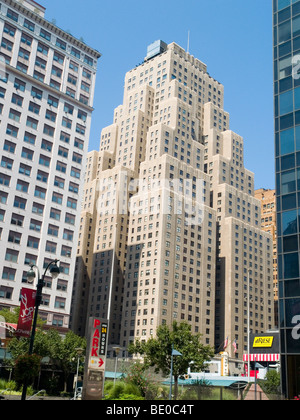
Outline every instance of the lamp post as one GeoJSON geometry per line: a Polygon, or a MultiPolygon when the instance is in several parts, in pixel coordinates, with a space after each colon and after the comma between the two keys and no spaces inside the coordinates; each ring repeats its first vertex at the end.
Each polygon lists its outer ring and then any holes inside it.
{"type": "Polygon", "coordinates": [[[250,382],[250,270],[248,270],[247,277],[247,347],[248,365],[248,385],[250,382]]]}
{"type": "Polygon", "coordinates": [[[257,399],[257,369],[262,369],[263,367],[262,365],[256,362],[256,355],[255,358],[255,402],[257,399]]]}
{"type": "Polygon", "coordinates": [[[117,370],[118,358],[119,352],[120,354],[121,347],[117,346],[115,347],[113,347],[113,349],[115,352],[116,356],[115,361],[115,365],[114,380],[114,386],[116,383],[116,376],[117,370]]]}
{"type": "MultiPolygon", "coordinates": [[[[38,267],[35,265],[31,265],[31,267],[27,274],[27,278],[28,282],[32,284],[36,276],[34,269],[36,269],[38,273],[38,278],[37,291],[35,303],[35,310],[33,322],[32,326],[29,350],[28,354],[31,355],[33,354],[33,349],[36,330],[37,322],[39,307],[41,305],[42,297],[42,291],[45,284],[44,280],[48,270],[50,269],[50,273],[53,279],[55,279],[60,275],[60,270],[57,264],[60,260],[52,260],[47,266],[42,277],[40,277],[40,273],[38,267]]],[[[23,385],[22,400],[26,400],[26,394],[27,392],[28,382],[26,378],[23,385]]]]}
{"type": "Polygon", "coordinates": [[[171,363],[170,383],[170,387],[169,398],[170,402],[172,399],[172,394],[173,376],[173,362],[174,356],[182,356],[182,354],[176,350],[174,350],[174,343],[172,346],[171,363]]]}
{"type": "Polygon", "coordinates": [[[74,400],[78,399],[77,398],[78,382],[79,368],[80,358],[82,354],[85,351],[81,348],[76,348],[75,350],[77,353],[77,365],[76,378],[75,387],[74,396],[74,400]]]}

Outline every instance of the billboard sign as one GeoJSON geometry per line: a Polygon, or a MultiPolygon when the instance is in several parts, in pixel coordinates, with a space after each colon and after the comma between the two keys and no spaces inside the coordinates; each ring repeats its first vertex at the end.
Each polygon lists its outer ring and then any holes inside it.
{"type": "Polygon", "coordinates": [[[273,336],[270,336],[266,337],[257,337],[254,339],[253,348],[272,348],[273,344],[274,338],[273,336]]]}
{"type": "Polygon", "coordinates": [[[270,332],[266,334],[253,334],[253,332],[250,336],[251,344],[250,353],[253,354],[278,354],[280,353],[279,348],[280,347],[279,342],[280,344],[279,332],[270,332]]]}

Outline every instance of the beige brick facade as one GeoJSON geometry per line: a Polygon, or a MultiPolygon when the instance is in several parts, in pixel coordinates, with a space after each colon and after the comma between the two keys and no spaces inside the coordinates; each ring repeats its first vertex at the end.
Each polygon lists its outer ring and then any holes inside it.
{"type": "MultiPolygon", "coordinates": [[[[263,332],[273,325],[272,260],[272,241],[270,235],[261,230],[260,202],[254,196],[254,174],[244,168],[244,147],[242,137],[230,131],[229,114],[223,110],[224,87],[208,74],[206,65],[175,44],[162,44],[159,55],[148,56],[143,63],[126,74],[123,104],[115,109],[113,124],[102,130],[100,152],[90,152],[87,163],[86,182],[78,250],[75,294],[84,290],[88,316],[108,317],[110,283],[112,284],[110,324],[110,345],[121,345],[124,355],[129,342],[137,338],[146,340],[155,334],[158,325],[171,324],[173,320],[190,322],[194,333],[203,333],[203,342],[221,351],[226,337],[232,342],[237,339],[238,351],[234,357],[241,358],[247,343],[247,275],[249,270],[251,285],[251,326],[254,332],[263,332]],[[90,268],[83,279],[84,266],[90,268]]],[[[86,319],[84,315],[75,321],[75,315],[78,311],[74,300],[73,330],[84,334],[86,319]]]]}
{"type": "Polygon", "coordinates": [[[275,325],[279,326],[278,325],[278,278],[277,255],[277,235],[276,212],[276,191],[272,189],[264,189],[262,188],[255,191],[255,197],[260,200],[261,204],[262,229],[272,235],[273,245],[273,287],[274,293],[275,315],[275,325]]]}

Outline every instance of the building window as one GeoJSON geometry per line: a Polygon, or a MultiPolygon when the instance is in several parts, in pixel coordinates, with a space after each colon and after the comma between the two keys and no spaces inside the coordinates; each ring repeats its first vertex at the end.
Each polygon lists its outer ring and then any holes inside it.
{"type": "Polygon", "coordinates": [[[18,136],[19,128],[13,126],[9,124],[7,125],[6,134],[7,134],[15,138],[19,137],[18,136]]]}
{"type": "Polygon", "coordinates": [[[10,9],[8,9],[7,12],[7,17],[11,19],[16,22],[18,22],[18,19],[19,15],[12,10],[10,9]]]}
{"type": "Polygon", "coordinates": [[[21,155],[22,157],[28,160],[33,160],[33,156],[34,152],[29,149],[28,149],[24,147],[23,147],[21,155]]]}
{"type": "Polygon", "coordinates": [[[26,193],[28,192],[29,184],[23,181],[19,180],[17,180],[16,190],[21,192],[26,193]]]}
{"type": "Polygon", "coordinates": [[[43,29],[41,29],[40,34],[40,36],[48,41],[51,41],[51,33],[48,32],[43,29]]]}
{"type": "Polygon", "coordinates": [[[5,280],[13,281],[15,280],[16,270],[11,268],[5,267],[3,269],[2,275],[2,279],[5,280]]]}
{"type": "Polygon", "coordinates": [[[19,197],[15,197],[14,202],[14,207],[17,208],[24,210],[26,207],[26,203],[28,202],[24,199],[19,197]]]}
{"type": "Polygon", "coordinates": [[[80,51],[73,47],[72,46],[71,55],[73,55],[75,57],[80,59],[81,57],[80,51]]]}
{"type": "Polygon", "coordinates": [[[31,248],[38,249],[39,247],[39,241],[41,241],[37,238],[33,237],[28,236],[30,237],[28,237],[27,246],[31,248]]]}
{"type": "Polygon", "coordinates": [[[58,227],[53,225],[49,225],[48,228],[48,234],[53,236],[58,237],[59,229],[58,227]]]}
{"type": "Polygon", "coordinates": [[[58,204],[62,204],[63,200],[63,195],[59,194],[54,192],[52,198],[52,202],[54,202],[58,204]]]}
{"type": "Polygon", "coordinates": [[[38,121],[30,117],[28,117],[27,120],[26,124],[27,126],[28,127],[36,130],[38,126],[38,121]]]}
{"type": "Polygon", "coordinates": [[[30,21],[26,19],[24,21],[24,27],[25,27],[31,31],[34,32],[35,26],[35,24],[30,21]]]}
{"type": "Polygon", "coordinates": [[[15,263],[19,262],[18,261],[19,252],[11,249],[7,249],[6,252],[5,256],[5,260],[8,261],[15,263]]]}
{"type": "Polygon", "coordinates": [[[56,41],[56,46],[57,46],[62,49],[65,50],[66,50],[67,44],[63,41],[61,39],[57,38],[56,41]]]}

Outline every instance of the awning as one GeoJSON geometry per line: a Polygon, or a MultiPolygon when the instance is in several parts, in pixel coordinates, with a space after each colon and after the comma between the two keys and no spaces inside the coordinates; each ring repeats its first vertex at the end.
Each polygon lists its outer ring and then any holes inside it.
{"type": "Polygon", "coordinates": [[[4,322],[1,321],[0,324],[0,328],[3,328],[8,330],[13,333],[14,333],[17,328],[17,324],[8,323],[4,322]]]}
{"type": "MultiPolygon", "coordinates": [[[[250,361],[253,362],[279,362],[280,360],[280,354],[250,354],[250,361]]],[[[243,361],[246,362],[248,362],[248,356],[246,353],[243,357],[243,361]]]]}
{"type": "Polygon", "coordinates": [[[112,379],[116,378],[117,379],[121,379],[125,377],[124,373],[116,372],[117,373],[113,372],[110,372],[106,371],[105,374],[105,378],[108,379],[112,379]]]}
{"type": "MultiPolygon", "coordinates": [[[[201,376],[197,379],[178,379],[178,385],[181,386],[181,385],[186,386],[190,386],[199,384],[199,382],[204,381],[204,382],[207,386],[214,387],[230,387],[234,385],[243,384],[245,383],[245,378],[243,377],[227,377],[211,376],[207,374],[206,375],[201,377],[201,376]]],[[[162,384],[166,385],[170,385],[170,379],[165,380],[167,381],[162,382],[162,384]]]]}

